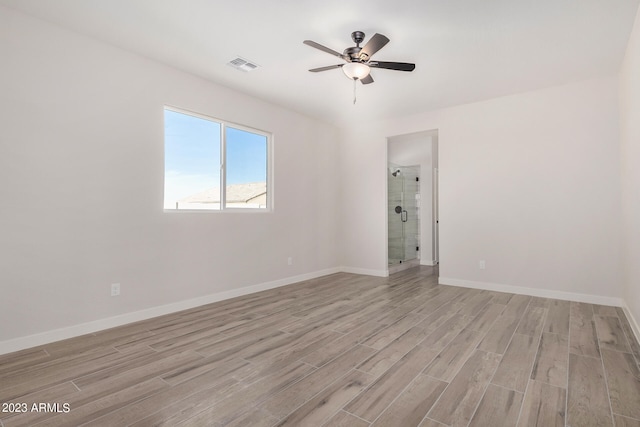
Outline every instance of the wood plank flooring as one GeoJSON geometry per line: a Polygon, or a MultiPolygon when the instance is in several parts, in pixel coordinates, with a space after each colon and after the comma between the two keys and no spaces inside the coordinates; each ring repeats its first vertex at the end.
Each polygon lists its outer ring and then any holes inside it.
{"type": "Polygon", "coordinates": [[[418,267],[383,278],[341,273],[213,304],[11,354],[0,356],[0,426],[329,426],[367,427],[494,426],[640,426],[640,347],[621,308],[438,285],[433,267],[418,267]]]}

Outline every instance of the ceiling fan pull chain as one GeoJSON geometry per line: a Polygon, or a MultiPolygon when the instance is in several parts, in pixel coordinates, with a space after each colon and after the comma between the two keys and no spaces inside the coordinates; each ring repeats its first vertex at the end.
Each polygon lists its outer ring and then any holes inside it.
{"type": "Polygon", "coordinates": [[[356,97],[356,81],[358,80],[354,78],[353,81],[354,85],[353,86],[353,103],[355,106],[357,98],[356,97]]]}

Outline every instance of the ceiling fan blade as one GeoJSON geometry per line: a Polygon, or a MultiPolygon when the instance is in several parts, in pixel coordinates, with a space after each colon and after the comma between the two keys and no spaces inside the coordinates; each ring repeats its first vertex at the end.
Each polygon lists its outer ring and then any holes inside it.
{"type": "Polygon", "coordinates": [[[342,59],[345,59],[343,54],[340,53],[327,47],[313,41],[309,40],[304,40],[303,43],[307,45],[315,48],[330,54],[334,56],[336,56],[342,59]]]}
{"type": "Polygon", "coordinates": [[[360,60],[366,61],[374,54],[387,44],[390,40],[386,36],[376,33],[366,44],[362,49],[359,54],[360,60]]]}
{"type": "Polygon", "coordinates": [[[337,68],[341,68],[344,64],[336,64],[338,65],[334,65],[322,67],[311,69],[308,71],[313,72],[318,72],[325,71],[337,68]]]}
{"type": "Polygon", "coordinates": [[[411,63],[395,62],[373,61],[366,64],[373,68],[378,68],[394,70],[403,71],[413,71],[415,68],[415,64],[411,63]]]}
{"type": "Polygon", "coordinates": [[[360,79],[360,80],[362,84],[369,84],[374,82],[374,80],[370,74],[365,77],[366,78],[360,79]]]}

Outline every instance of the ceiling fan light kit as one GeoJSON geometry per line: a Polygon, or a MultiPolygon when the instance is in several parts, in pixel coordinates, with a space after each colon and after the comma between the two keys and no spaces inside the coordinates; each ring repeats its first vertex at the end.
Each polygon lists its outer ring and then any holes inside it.
{"type": "Polygon", "coordinates": [[[370,71],[370,67],[363,63],[355,62],[351,62],[343,65],[342,70],[347,77],[354,80],[358,80],[363,79],[369,75],[370,71]]]}
{"type": "MultiPolygon", "coordinates": [[[[371,61],[372,56],[390,41],[386,36],[376,33],[361,49],[360,44],[364,41],[365,33],[361,31],[354,31],[351,35],[352,39],[356,44],[356,46],[348,47],[341,53],[313,41],[307,39],[302,43],[342,59],[347,63],[310,69],[309,72],[318,72],[325,71],[337,68],[341,68],[345,75],[355,83],[358,79],[363,84],[369,84],[375,82],[370,74],[371,68],[377,68],[409,72],[415,70],[415,64],[411,63],[379,61],[371,61]]],[[[355,86],[354,89],[354,105],[356,101],[355,96],[355,86]]]]}

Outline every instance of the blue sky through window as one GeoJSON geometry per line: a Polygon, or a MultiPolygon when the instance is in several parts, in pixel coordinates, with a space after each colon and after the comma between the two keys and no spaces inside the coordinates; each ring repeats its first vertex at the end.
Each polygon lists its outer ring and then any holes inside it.
{"type": "MultiPolygon", "coordinates": [[[[221,145],[220,134],[221,124],[213,121],[166,109],[165,111],[165,209],[174,209],[176,201],[213,188],[220,188],[220,159],[221,145]]],[[[267,170],[267,140],[265,136],[230,127],[226,127],[227,185],[256,182],[266,182],[267,170]]]]}
{"type": "Polygon", "coordinates": [[[227,184],[231,184],[257,182],[266,182],[267,154],[267,139],[265,136],[248,132],[227,126],[226,130],[227,184]]]}

